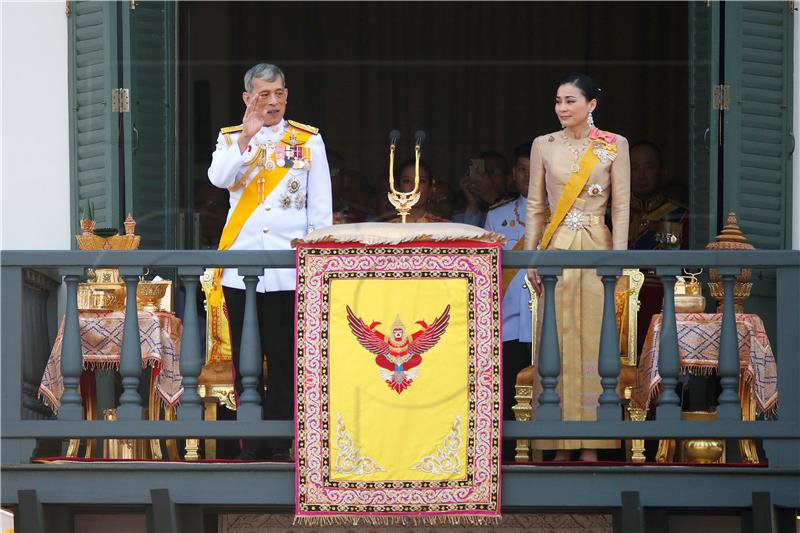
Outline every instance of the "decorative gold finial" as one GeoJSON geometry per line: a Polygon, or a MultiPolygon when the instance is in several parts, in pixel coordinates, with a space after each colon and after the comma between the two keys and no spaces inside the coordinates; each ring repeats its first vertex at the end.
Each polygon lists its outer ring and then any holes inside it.
{"type": "Polygon", "coordinates": [[[124,222],[125,232],[126,235],[134,235],[136,224],[135,220],[133,218],[131,213],[128,214],[124,222]]]}
{"type": "MultiPolygon", "coordinates": [[[[727,222],[720,234],[715,237],[714,242],[709,243],[705,248],[709,250],[753,250],[754,248],[747,240],[738,225],[735,213],[730,211],[727,218],[727,222]]],[[[743,301],[749,297],[753,286],[750,282],[753,270],[749,268],[742,268],[741,273],[737,276],[734,291],[735,313],[743,313],[743,301]]],[[[713,298],[718,301],[717,312],[721,312],[724,295],[724,289],[721,278],[715,268],[709,268],[709,289],[713,298]]]]}

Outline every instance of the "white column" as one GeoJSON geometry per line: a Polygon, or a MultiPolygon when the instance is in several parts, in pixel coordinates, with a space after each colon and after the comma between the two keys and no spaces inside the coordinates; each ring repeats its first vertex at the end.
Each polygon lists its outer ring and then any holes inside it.
{"type": "Polygon", "coordinates": [[[70,249],[72,234],[70,220],[68,69],[68,20],[65,13],[65,2],[14,2],[0,1],[0,43],[2,58],[0,65],[0,113],[0,137],[2,144],[0,175],[0,249],[70,249]]]}

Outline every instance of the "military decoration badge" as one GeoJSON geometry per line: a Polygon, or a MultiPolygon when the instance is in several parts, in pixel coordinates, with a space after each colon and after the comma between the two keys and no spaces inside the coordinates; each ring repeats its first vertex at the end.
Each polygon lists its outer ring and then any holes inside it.
{"type": "Polygon", "coordinates": [[[617,148],[615,143],[616,135],[612,133],[606,132],[595,128],[590,132],[589,137],[592,141],[592,149],[594,153],[602,163],[613,162],[617,155],[617,148]]]}
{"type": "Polygon", "coordinates": [[[300,210],[304,209],[306,205],[306,200],[305,193],[302,189],[300,180],[295,176],[290,176],[286,184],[286,190],[281,196],[279,202],[280,207],[284,209],[294,208],[300,210]]]}
{"type": "Polygon", "coordinates": [[[281,168],[285,168],[307,170],[311,168],[312,157],[311,156],[311,149],[301,146],[279,146],[275,150],[273,156],[275,164],[281,168]]]}

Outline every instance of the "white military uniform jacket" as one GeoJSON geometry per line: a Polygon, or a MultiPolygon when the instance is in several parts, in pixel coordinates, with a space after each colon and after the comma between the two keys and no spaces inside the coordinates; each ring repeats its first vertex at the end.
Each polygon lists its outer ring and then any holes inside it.
{"type": "MultiPolygon", "coordinates": [[[[332,202],[330,173],[323,141],[320,134],[313,134],[304,146],[311,149],[312,161],[310,169],[291,169],[251,215],[245,223],[229,250],[290,250],[292,239],[301,238],[315,229],[332,225],[332,202]]],[[[238,182],[247,169],[247,163],[260,145],[270,142],[278,144],[286,132],[287,122],[283,120],[277,126],[263,127],[251,140],[247,150],[241,154],[238,144],[238,132],[229,132],[230,146],[224,134],[220,133],[208,173],[211,183],[220,188],[229,188],[238,182]]],[[[293,269],[265,269],[264,275],[259,277],[258,293],[296,289],[296,273],[293,269]]],[[[244,289],[243,277],[238,275],[237,269],[225,269],[221,280],[222,286],[244,289]]],[[[230,206],[226,221],[230,220],[247,184],[230,191],[230,206]]],[[[255,178],[257,172],[253,172],[247,182],[255,178]]]]}
{"type": "MultiPolygon", "coordinates": [[[[504,294],[502,304],[503,320],[502,341],[517,340],[523,342],[531,343],[531,324],[532,316],[529,306],[530,294],[524,283],[525,269],[520,269],[509,284],[504,294]]],[[[513,248],[519,240],[524,238],[525,228],[525,215],[526,199],[520,196],[514,200],[490,209],[486,216],[485,229],[505,235],[507,239],[504,249],[509,250],[513,248]]]]}

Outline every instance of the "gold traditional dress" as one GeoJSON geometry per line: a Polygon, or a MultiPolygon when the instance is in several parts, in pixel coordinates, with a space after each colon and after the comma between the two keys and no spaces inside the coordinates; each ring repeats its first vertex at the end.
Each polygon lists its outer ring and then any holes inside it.
{"type": "MultiPolygon", "coordinates": [[[[630,167],[627,139],[592,127],[585,138],[577,139],[563,131],[540,136],[533,143],[530,160],[531,170],[527,204],[525,249],[574,250],[623,250],[627,249],[630,196],[630,167]],[[609,200],[613,234],[603,222],[609,200]],[[546,212],[548,207],[553,213],[550,223],[546,225],[546,212]]],[[[595,271],[590,269],[564,269],[556,286],[556,307],[559,343],[561,354],[561,374],[558,384],[563,420],[595,420],[599,396],[602,391],[598,369],[598,355],[603,302],[603,286],[595,271]]],[[[620,442],[611,440],[534,440],[534,447],[540,449],[578,449],[617,448],[620,442]]],[[[541,390],[537,372],[534,388],[534,405],[541,390]]]]}

